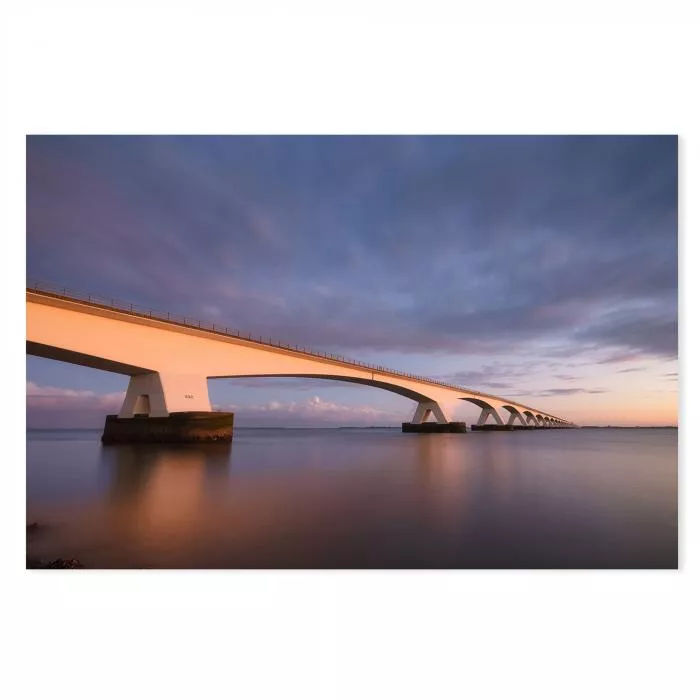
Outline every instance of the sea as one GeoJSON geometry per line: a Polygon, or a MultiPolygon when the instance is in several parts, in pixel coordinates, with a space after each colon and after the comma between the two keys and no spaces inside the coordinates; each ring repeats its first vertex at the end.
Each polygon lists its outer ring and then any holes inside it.
{"type": "Polygon", "coordinates": [[[395,428],[281,429],[236,429],[232,445],[102,446],[100,430],[28,430],[26,436],[27,567],[43,567],[57,560],[76,560],[85,569],[674,569],[678,567],[678,492],[677,429],[643,429],[591,428],[455,434],[405,434],[395,428]]]}

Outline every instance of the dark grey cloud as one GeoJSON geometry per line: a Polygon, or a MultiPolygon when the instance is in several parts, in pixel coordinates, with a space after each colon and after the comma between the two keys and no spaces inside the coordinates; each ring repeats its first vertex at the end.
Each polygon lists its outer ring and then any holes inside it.
{"type": "Polygon", "coordinates": [[[522,385],[523,380],[531,376],[535,372],[544,368],[551,369],[550,364],[543,362],[517,363],[500,361],[487,363],[477,368],[468,369],[432,376],[436,380],[470,388],[485,388],[507,390],[514,386],[522,385]]]}
{"type": "Polygon", "coordinates": [[[566,396],[578,394],[598,394],[607,393],[608,389],[600,388],[570,387],[566,387],[564,388],[552,388],[540,390],[528,391],[521,391],[511,392],[511,395],[516,396],[548,397],[561,396],[566,396]]]}
{"type": "Polygon", "coordinates": [[[675,310],[668,305],[655,305],[639,309],[627,308],[606,312],[587,327],[579,330],[574,335],[574,339],[604,347],[620,348],[618,352],[606,358],[609,363],[648,355],[672,359],[677,357],[678,341],[677,319],[675,310]]]}

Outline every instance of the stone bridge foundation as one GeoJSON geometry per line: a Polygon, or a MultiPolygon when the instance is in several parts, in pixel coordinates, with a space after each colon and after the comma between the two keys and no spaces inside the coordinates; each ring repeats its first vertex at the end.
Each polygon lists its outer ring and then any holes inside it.
{"type": "Polygon", "coordinates": [[[200,443],[219,442],[228,443],[232,442],[234,414],[227,412],[178,412],[162,417],[153,417],[143,414],[128,418],[121,418],[117,415],[107,415],[102,438],[103,444],[166,443],[200,443]]]}

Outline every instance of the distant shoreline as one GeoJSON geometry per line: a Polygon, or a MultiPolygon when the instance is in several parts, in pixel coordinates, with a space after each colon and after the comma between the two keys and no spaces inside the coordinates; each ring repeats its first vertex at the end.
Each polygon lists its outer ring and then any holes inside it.
{"type": "MultiPolygon", "coordinates": [[[[397,426],[301,426],[297,427],[291,426],[237,426],[236,429],[245,430],[397,430],[401,431],[401,425],[397,426]]],[[[577,429],[587,429],[606,430],[604,429],[627,430],[668,429],[678,430],[678,426],[673,425],[649,426],[581,425],[577,429]]],[[[52,428],[28,427],[25,432],[64,432],[77,431],[94,432],[101,431],[103,428],[86,428],[82,427],[68,428],[52,428]]]]}
{"type": "Polygon", "coordinates": [[[673,429],[677,430],[678,426],[671,425],[657,426],[618,426],[610,425],[606,426],[588,425],[578,426],[582,429],[673,429]]]}

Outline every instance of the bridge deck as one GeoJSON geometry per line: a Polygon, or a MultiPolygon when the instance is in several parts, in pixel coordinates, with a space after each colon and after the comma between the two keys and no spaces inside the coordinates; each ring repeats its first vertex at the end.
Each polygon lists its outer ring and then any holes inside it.
{"type": "MultiPolygon", "coordinates": [[[[155,320],[176,327],[200,330],[270,348],[281,349],[310,358],[324,360],[347,367],[368,369],[389,376],[404,378],[429,385],[453,390],[457,392],[503,402],[508,400],[498,396],[430,378],[321,351],[317,351],[301,346],[284,343],[270,338],[266,340],[261,336],[255,336],[237,329],[170,312],[163,312],[136,304],[124,302],[113,298],[79,292],[65,287],[61,287],[41,282],[33,282],[26,287],[27,293],[77,303],[97,309],[115,311],[135,318],[155,320]]],[[[534,413],[543,412],[518,402],[517,405],[534,413]]]]}

